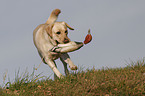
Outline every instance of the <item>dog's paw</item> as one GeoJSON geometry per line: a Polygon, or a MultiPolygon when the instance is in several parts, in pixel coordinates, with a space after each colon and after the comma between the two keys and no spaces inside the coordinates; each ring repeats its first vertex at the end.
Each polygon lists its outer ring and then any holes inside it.
{"type": "Polygon", "coordinates": [[[73,70],[77,70],[78,69],[77,66],[71,66],[70,69],[73,70]]]}

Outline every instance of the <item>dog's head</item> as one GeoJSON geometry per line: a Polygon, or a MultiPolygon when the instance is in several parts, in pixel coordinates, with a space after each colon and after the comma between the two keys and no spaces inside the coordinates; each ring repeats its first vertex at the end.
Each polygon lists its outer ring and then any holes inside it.
{"type": "Polygon", "coordinates": [[[71,29],[69,30],[74,30],[74,29],[70,27],[67,23],[63,22],[56,22],[50,25],[46,28],[47,32],[52,39],[56,41],[57,44],[64,44],[70,42],[70,40],[67,35],[68,35],[68,31],[67,28],[71,29]]]}

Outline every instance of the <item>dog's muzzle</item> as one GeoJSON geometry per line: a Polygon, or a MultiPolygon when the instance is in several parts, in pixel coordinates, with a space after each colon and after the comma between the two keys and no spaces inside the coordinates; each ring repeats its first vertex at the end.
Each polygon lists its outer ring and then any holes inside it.
{"type": "Polygon", "coordinates": [[[67,39],[63,39],[65,40],[63,41],[65,44],[71,42],[67,39]]]}

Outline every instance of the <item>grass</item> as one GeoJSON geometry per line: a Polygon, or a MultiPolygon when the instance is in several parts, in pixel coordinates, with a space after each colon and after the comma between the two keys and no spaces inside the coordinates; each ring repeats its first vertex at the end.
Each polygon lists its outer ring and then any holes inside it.
{"type": "Polygon", "coordinates": [[[73,73],[66,77],[62,79],[53,80],[49,79],[40,79],[39,75],[35,77],[33,72],[29,77],[28,73],[23,76],[19,77],[17,75],[17,78],[14,83],[9,82],[2,88],[0,88],[0,96],[113,96],[111,95],[118,96],[141,96],[145,95],[145,65],[144,60],[142,61],[138,61],[138,62],[124,68],[119,68],[109,69],[109,68],[97,70],[93,68],[92,70],[80,71],[77,73],[73,73]],[[29,78],[32,77],[34,78],[29,78]]]}

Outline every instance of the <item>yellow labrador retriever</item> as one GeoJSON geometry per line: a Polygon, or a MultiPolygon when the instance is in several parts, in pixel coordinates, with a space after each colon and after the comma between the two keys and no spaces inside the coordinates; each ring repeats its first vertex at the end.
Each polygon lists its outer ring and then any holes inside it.
{"type": "Polygon", "coordinates": [[[48,64],[55,74],[54,73],[54,78],[61,78],[62,76],[62,75],[57,68],[54,60],[58,59],[59,57],[62,62],[64,66],[66,76],[69,72],[67,68],[67,64],[68,64],[71,70],[77,70],[77,66],[75,65],[74,65],[69,56],[67,53],[67,52],[71,52],[80,49],[83,45],[83,43],[82,42],[78,42],[70,41],[70,40],[67,35],[68,33],[67,27],[68,28],[71,30],[75,30],[69,26],[66,22],[56,22],[57,18],[61,11],[58,9],[54,9],[56,10],[53,10],[50,16],[46,22],[47,23],[41,24],[34,30],[33,35],[33,40],[36,47],[40,56],[45,64],[48,64]]]}

